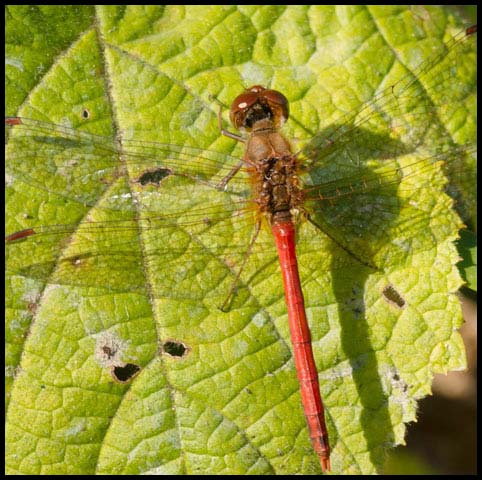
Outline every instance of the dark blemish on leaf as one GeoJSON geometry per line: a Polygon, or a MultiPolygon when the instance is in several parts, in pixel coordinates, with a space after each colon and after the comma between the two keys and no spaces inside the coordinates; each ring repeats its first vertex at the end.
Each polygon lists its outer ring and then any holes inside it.
{"type": "Polygon", "coordinates": [[[400,376],[398,372],[394,367],[390,372],[390,380],[393,388],[395,388],[404,393],[407,393],[409,386],[400,376]]]}
{"type": "Polygon", "coordinates": [[[70,258],[70,263],[74,266],[78,267],[82,262],[81,258],[79,256],[75,256],[70,258]]]}
{"type": "Polygon", "coordinates": [[[162,351],[172,357],[181,358],[186,357],[189,353],[191,349],[187,345],[182,342],[174,340],[167,340],[162,346],[162,351]]]}
{"type": "Polygon", "coordinates": [[[117,170],[119,171],[111,172],[109,173],[104,176],[100,177],[99,178],[100,183],[107,185],[110,185],[120,178],[121,178],[124,172],[121,170],[117,170]]]}
{"type": "Polygon", "coordinates": [[[394,285],[389,284],[383,289],[382,294],[385,300],[389,303],[395,306],[400,309],[404,308],[406,304],[405,300],[404,299],[400,294],[393,286],[394,285]]]}
{"type": "Polygon", "coordinates": [[[116,350],[113,350],[113,348],[109,346],[105,345],[102,348],[102,349],[105,354],[107,358],[108,359],[112,359],[116,352],[116,350]]]}
{"type": "Polygon", "coordinates": [[[61,261],[70,262],[74,267],[79,268],[84,265],[88,265],[89,261],[93,258],[93,254],[90,252],[89,252],[77,255],[75,255],[64,259],[61,261]]]}
{"type": "Polygon", "coordinates": [[[85,108],[83,108],[81,114],[82,118],[85,120],[89,119],[91,115],[89,110],[85,108]]]}
{"type": "Polygon", "coordinates": [[[252,391],[248,388],[246,386],[245,391],[248,395],[251,395],[252,393],[252,391]]]}
{"type": "Polygon", "coordinates": [[[148,170],[143,173],[135,182],[139,183],[144,186],[150,183],[159,186],[162,180],[170,175],[171,175],[172,171],[170,169],[164,168],[159,167],[159,168],[148,170]]]}
{"type": "Polygon", "coordinates": [[[122,359],[122,352],[125,351],[125,342],[114,334],[108,331],[104,331],[96,338],[96,342],[94,355],[95,359],[102,368],[109,368],[117,366],[124,366],[125,363],[122,359]]]}
{"type": "Polygon", "coordinates": [[[344,311],[351,312],[357,318],[363,315],[365,311],[365,307],[363,299],[358,295],[356,295],[357,291],[353,290],[354,296],[348,297],[342,304],[342,310],[344,311]]]}
{"type": "Polygon", "coordinates": [[[126,383],[130,381],[139,373],[141,369],[137,364],[128,363],[122,366],[113,366],[111,369],[111,373],[114,380],[120,383],[126,383]]]}
{"type": "Polygon", "coordinates": [[[37,309],[37,305],[39,304],[35,303],[31,302],[32,303],[28,303],[27,308],[30,313],[35,314],[35,313],[37,309]]]}

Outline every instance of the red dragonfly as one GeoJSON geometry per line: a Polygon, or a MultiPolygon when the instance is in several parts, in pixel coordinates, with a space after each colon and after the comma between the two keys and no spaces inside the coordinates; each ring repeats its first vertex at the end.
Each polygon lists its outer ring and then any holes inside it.
{"type": "MultiPolygon", "coordinates": [[[[324,471],[330,470],[330,449],[295,252],[295,224],[306,219],[333,242],[343,258],[339,263],[356,262],[374,271],[387,269],[409,256],[414,249],[430,248],[434,240],[425,236],[426,216],[414,199],[422,191],[439,188],[434,178],[440,174],[442,162],[451,171],[462,172],[458,165],[477,150],[474,144],[429,143],[426,139],[429,119],[441,108],[454,103],[453,92],[439,88],[451,83],[451,65],[474,38],[475,29],[468,29],[448,44],[448,52],[434,57],[421,64],[415,73],[388,87],[359,109],[349,113],[330,131],[313,137],[300,151],[293,153],[287,141],[277,131],[288,118],[288,101],[279,91],[258,86],[250,87],[233,101],[230,115],[234,126],[250,134],[248,140],[223,130],[222,134],[246,143],[246,152],[242,161],[223,153],[167,144],[114,140],[46,122],[17,117],[5,118],[9,128],[7,173],[12,177],[85,205],[96,207],[96,216],[79,223],[29,227],[10,234],[6,238],[8,250],[12,250],[7,263],[8,270],[62,284],[97,285],[120,291],[141,291],[142,280],[134,275],[118,280],[125,271],[131,272],[133,264],[146,263],[149,277],[159,261],[169,266],[171,279],[152,282],[151,296],[158,299],[184,289],[202,269],[195,264],[198,257],[206,256],[205,243],[218,255],[235,258],[235,278],[231,290],[224,294],[223,310],[230,309],[237,296],[235,287],[254,250],[267,248],[258,239],[264,217],[274,236],[282,271],[292,342],[304,409],[313,445],[324,471]],[[246,247],[230,249],[228,241],[219,241],[216,228],[227,224],[236,232],[253,230],[246,247]],[[390,127],[382,134],[375,134],[368,129],[370,123],[386,118],[390,127]],[[170,182],[177,193],[174,204],[172,197],[162,198],[163,187],[170,182]],[[178,233],[179,227],[201,242],[194,246],[178,233]],[[429,103],[423,94],[426,89],[439,95],[435,104],[429,103]],[[163,247],[177,234],[179,250],[163,247]],[[190,264],[179,262],[178,257],[187,250],[190,264]],[[139,232],[143,237],[141,250],[134,248],[139,232]],[[398,231],[397,241],[393,241],[393,231],[398,231]]],[[[384,291],[388,300],[401,305],[403,298],[391,287],[384,291]]]]}

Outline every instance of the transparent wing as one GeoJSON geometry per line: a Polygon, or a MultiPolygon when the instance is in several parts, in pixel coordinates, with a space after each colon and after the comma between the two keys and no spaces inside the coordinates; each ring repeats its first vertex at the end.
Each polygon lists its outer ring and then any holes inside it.
{"type": "MultiPolygon", "coordinates": [[[[95,205],[102,196],[105,203],[106,192],[111,184],[120,177],[128,175],[134,183],[144,184],[149,183],[158,184],[166,177],[170,175],[182,176],[195,182],[215,188],[240,160],[226,153],[185,146],[152,142],[123,141],[121,145],[113,138],[93,134],[63,126],[31,119],[18,117],[10,118],[6,117],[5,121],[8,135],[6,150],[8,161],[6,165],[7,183],[13,179],[20,179],[39,188],[70,198],[87,205],[95,205]]],[[[242,170],[239,175],[229,183],[227,191],[239,195],[245,195],[248,188],[246,176],[242,170]]],[[[115,209],[132,209],[132,198],[126,197],[121,198],[113,197],[105,205],[115,209]]],[[[137,195],[143,195],[140,190],[137,195]]]]}
{"type": "MultiPolygon", "coordinates": [[[[160,283],[165,289],[158,287],[151,293],[155,296],[177,291],[175,287],[181,282],[174,272],[191,263],[207,270],[206,258],[219,258],[217,268],[210,271],[214,276],[223,262],[222,254],[227,245],[220,245],[223,235],[210,236],[209,232],[223,227],[225,234],[231,224],[237,221],[236,235],[239,239],[231,255],[239,257],[252,233],[253,220],[246,224],[254,209],[245,200],[249,190],[243,170],[223,190],[216,187],[239,160],[224,153],[160,143],[127,141],[120,145],[110,138],[36,120],[19,118],[6,120],[8,137],[6,149],[7,161],[7,185],[20,181],[64,198],[73,205],[80,205],[77,224],[33,226],[33,230],[7,238],[7,271],[59,284],[94,285],[120,291],[145,291],[151,276],[170,268],[170,274],[160,283]]],[[[221,268],[224,276],[229,276],[229,269],[221,268]]]]}
{"type": "Polygon", "coordinates": [[[373,96],[371,100],[339,117],[334,123],[305,142],[302,151],[307,163],[325,165],[329,162],[325,160],[334,150],[346,149],[354,141],[357,149],[353,148],[344,163],[359,161],[368,155],[364,151],[358,138],[368,143],[370,156],[381,159],[393,156],[398,153],[407,153],[415,151],[422,146],[435,142],[437,148],[446,150],[452,145],[465,143],[467,136],[475,134],[475,125],[465,125],[464,121],[476,98],[476,68],[477,40],[476,26],[461,32],[446,43],[443,49],[410,70],[406,69],[404,73],[395,68],[385,76],[379,88],[379,92],[373,96]],[[444,135],[440,135],[440,128],[444,129],[444,135]],[[440,138],[447,141],[441,143],[440,138]]]}
{"type": "Polygon", "coordinates": [[[300,152],[308,164],[304,174],[306,209],[311,217],[324,232],[351,252],[355,252],[370,264],[378,264],[388,255],[386,248],[390,247],[392,262],[416,248],[426,248],[436,240],[433,235],[435,222],[442,223],[444,218],[450,214],[452,203],[442,196],[444,188],[456,201],[456,207],[464,220],[474,226],[475,215],[476,159],[475,127],[466,112],[474,109],[477,95],[476,78],[476,34],[471,29],[451,39],[444,50],[419,66],[398,81],[391,83],[369,102],[360,108],[346,115],[335,125],[311,139],[300,152]]]}
{"type": "MultiPolygon", "coordinates": [[[[246,212],[239,212],[239,219],[225,214],[200,220],[197,214],[180,219],[172,215],[123,218],[119,212],[99,211],[95,212],[100,221],[86,221],[76,225],[54,225],[37,227],[17,233],[6,245],[6,269],[10,272],[56,284],[103,287],[111,291],[121,292],[134,291],[147,293],[149,283],[157,286],[149,293],[155,298],[164,296],[181,297],[190,291],[189,284],[196,280],[196,276],[205,274],[214,275],[221,282],[232,277],[246,252],[247,245],[245,241],[253,235],[253,218],[246,212]],[[163,277],[154,281],[153,277],[163,277]]],[[[258,247],[266,248],[266,238],[258,247]]]]}
{"type": "MultiPolygon", "coordinates": [[[[357,178],[347,177],[340,181],[332,181],[322,185],[309,186],[305,190],[305,208],[313,222],[327,235],[362,262],[372,266],[385,267],[389,264],[400,263],[403,257],[409,256],[411,252],[432,247],[446,232],[442,226],[453,215],[453,200],[444,193],[448,186],[446,177],[448,173],[463,172],[462,165],[471,159],[475,161],[476,149],[475,143],[452,148],[450,152],[418,159],[412,155],[400,156],[391,160],[385,160],[383,165],[373,169],[366,167],[364,171],[358,170],[357,178]]],[[[475,183],[475,179],[471,178],[470,183],[475,183]]]]}
{"type": "MultiPolygon", "coordinates": [[[[159,285],[151,294],[161,296],[189,290],[189,282],[199,282],[203,274],[220,280],[234,274],[242,261],[253,232],[255,209],[249,201],[249,184],[243,168],[222,191],[216,187],[240,160],[225,153],[160,143],[130,141],[119,145],[112,139],[29,119],[21,119],[11,125],[7,147],[7,181],[12,177],[94,208],[80,224],[43,226],[18,241],[7,243],[7,269],[37,278],[50,278],[59,283],[79,282],[124,290],[146,289],[151,284],[159,285]]],[[[447,134],[445,117],[456,114],[459,103],[469,102],[476,93],[475,70],[460,69],[459,60],[469,58],[475,47],[475,35],[463,33],[449,42],[445,51],[436,55],[396,82],[386,79],[386,87],[368,103],[342,117],[336,125],[312,138],[299,153],[307,162],[304,172],[306,211],[314,223],[334,241],[369,265],[378,265],[433,243],[433,223],[441,223],[451,205],[440,193],[445,184],[444,173],[456,179],[450,191],[457,199],[473,198],[476,145],[466,141],[460,132],[447,134]],[[462,75],[457,88],[453,90],[453,75],[462,75]]],[[[257,269],[265,261],[269,264],[275,262],[273,243],[265,237],[258,240],[252,259],[257,269]]],[[[299,251],[308,252],[313,248],[309,242],[300,242],[299,251]]],[[[224,285],[224,296],[230,285],[224,285]]],[[[470,216],[470,204],[465,218],[470,216]]]]}

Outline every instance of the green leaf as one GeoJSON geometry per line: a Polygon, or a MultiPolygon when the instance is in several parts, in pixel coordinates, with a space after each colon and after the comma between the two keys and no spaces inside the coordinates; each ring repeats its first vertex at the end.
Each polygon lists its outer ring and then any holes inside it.
{"type": "Polygon", "coordinates": [[[91,26],[94,13],[93,6],[78,6],[62,7],[54,6],[19,6],[6,10],[6,35],[9,45],[6,54],[6,83],[5,87],[7,114],[14,115],[31,90],[39,83],[52,65],[58,55],[68,48],[82,32],[91,26]]]}
{"type": "Polygon", "coordinates": [[[463,278],[466,282],[466,286],[472,290],[477,292],[477,238],[476,234],[468,230],[462,230],[460,233],[460,239],[457,244],[459,253],[462,257],[462,261],[458,265],[460,271],[463,278]]]}
{"type": "Polygon", "coordinates": [[[41,225],[50,227],[39,234],[7,245],[7,472],[13,474],[305,474],[322,472],[307,435],[293,360],[280,273],[270,232],[264,227],[242,274],[228,312],[218,310],[229,292],[253,234],[254,215],[239,216],[239,202],[246,196],[249,184],[237,175],[224,193],[211,187],[241,159],[243,146],[219,134],[216,97],[225,107],[245,88],[258,83],[282,91],[290,101],[291,116],[284,130],[300,153],[316,163],[303,179],[328,184],[306,200],[324,234],[307,221],[300,224],[298,234],[300,271],[326,413],[334,473],[370,474],[382,466],[386,449],[403,442],[407,423],[416,419],[416,401],[430,393],[432,374],[465,367],[465,352],[458,330],[462,320],[456,292],[462,283],[456,267],[458,256],[453,243],[462,224],[444,190],[446,173],[451,178],[449,189],[466,224],[475,218],[475,40],[449,43],[464,27],[449,8],[281,6],[177,6],[25,7],[7,7],[7,113],[41,121],[26,121],[36,131],[25,137],[16,127],[8,131],[6,233],[41,225]],[[341,194],[334,197],[329,181],[350,178],[336,188],[341,194]],[[355,177],[364,187],[354,195],[349,191],[355,177]],[[42,121],[62,125],[49,130],[42,121]],[[140,182],[148,170],[151,182],[140,182]]]}

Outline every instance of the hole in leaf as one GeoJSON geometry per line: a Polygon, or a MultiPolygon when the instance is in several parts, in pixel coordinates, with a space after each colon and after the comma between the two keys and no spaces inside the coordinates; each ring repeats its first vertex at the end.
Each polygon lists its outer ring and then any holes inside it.
{"type": "Polygon", "coordinates": [[[146,171],[138,178],[137,182],[144,186],[150,183],[159,186],[161,181],[172,173],[171,170],[164,168],[157,168],[155,169],[146,171]]]}
{"type": "Polygon", "coordinates": [[[400,294],[392,285],[388,285],[383,289],[382,294],[385,299],[388,303],[390,303],[400,309],[404,308],[404,307],[406,303],[404,299],[400,294]]]}
{"type": "Polygon", "coordinates": [[[84,108],[83,107],[81,114],[82,118],[86,120],[90,118],[91,114],[90,116],[90,111],[88,109],[84,108]]]}
{"type": "Polygon", "coordinates": [[[133,379],[132,378],[136,376],[141,369],[137,364],[128,363],[123,366],[113,366],[111,370],[112,375],[115,380],[121,383],[126,383],[133,379]]]}
{"type": "Polygon", "coordinates": [[[188,346],[181,342],[173,340],[168,340],[163,345],[163,351],[172,357],[176,357],[180,358],[185,357],[189,353],[190,349],[188,346]]]}

